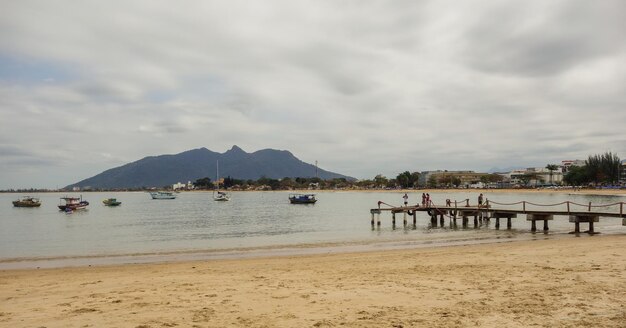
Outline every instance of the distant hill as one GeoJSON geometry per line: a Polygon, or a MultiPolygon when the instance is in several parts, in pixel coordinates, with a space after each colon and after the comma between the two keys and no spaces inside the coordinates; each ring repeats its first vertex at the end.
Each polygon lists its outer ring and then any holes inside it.
{"type": "MultiPolygon", "coordinates": [[[[161,187],[179,182],[194,181],[201,178],[208,177],[215,181],[217,160],[219,163],[220,177],[229,177],[245,180],[249,179],[256,180],[262,177],[277,179],[288,177],[316,177],[316,166],[304,162],[295,157],[291,152],[271,149],[260,150],[249,154],[236,145],[224,153],[213,152],[205,148],[195,149],[172,155],[149,156],[137,161],[118,167],[110,169],[92,177],[67,186],[67,190],[75,187],[101,189],[111,189],[153,187],[161,187]]],[[[317,169],[317,175],[322,179],[345,178],[353,181],[354,178],[320,169],[317,169]]]]}

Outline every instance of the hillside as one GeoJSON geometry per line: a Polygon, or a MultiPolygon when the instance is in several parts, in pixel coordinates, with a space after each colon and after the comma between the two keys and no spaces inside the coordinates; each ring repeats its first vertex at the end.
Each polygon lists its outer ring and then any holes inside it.
{"type": "MultiPolygon", "coordinates": [[[[217,162],[219,161],[220,177],[228,176],[238,179],[249,179],[256,180],[262,177],[277,179],[285,177],[315,177],[316,169],[314,165],[306,163],[298,159],[289,151],[269,149],[260,150],[249,154],[236,145],[224,153],[213,152],[205,148],[195,149],[172,155],[149,156],[134,162],[110,169],[92,177],[67,186],[66,188],[79,187],[83,188],[88,187],[96,189],[116,189],[127,188],[160,187],[180,182],[194,181],[204,177],[215,179],[217,162]]],[[[317,169],[317,175],[323,179],[341,178],[354,179],[347,176],[325,170],[317,169]]]]}

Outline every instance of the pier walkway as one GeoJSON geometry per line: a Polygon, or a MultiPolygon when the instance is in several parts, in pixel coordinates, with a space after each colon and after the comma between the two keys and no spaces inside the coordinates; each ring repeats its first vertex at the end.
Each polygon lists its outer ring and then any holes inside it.
{"type": "Polygon", "coordinates": [[[438,218],[441,226],[444,226],[445,218],[449,218],[450,224],[456,226],[458,218],[462,221],[463,228],[468,226],[469,218],[473,217],[475,227],[481,222],[495,219],[495,228],[500,229],[500,219],[507,219],[507,229],[512,229],[512,220],[522,214],[526,214],[526,221],[531,222],[531,231],[537,231],[536,221],[543,221],[543,231],[549,231],[548,221],[554,220],[554,216],[569,216],[569,222],[574,223],[574,233],[580,233],[580,223],[588,223],[589,228],[586,232],[591,234],[596,233],[594,229],[594,223],[599,221],[600,217],[613,217],[622,218],[622,225],[626,226],[625,202],[620,202],[608,204],[582,204],[569,201],[553,204],[539,204],[526,201],[522,201],[511,203],[502,203],[486,200],[485,204],[470,204],[469,199],[454,201],[447,200],[445,205],[437,205],[432,203],[425,205],[394,206],[378,201],[378,207],[370,210],[372,228],[381,225],[380,216],[381,212],[390,212],[392,216],[392,224],[394,229],[396,225],[396,214],[403,214],[403,225],[407,226],[407,216],[411,216],[415,227],[418,212],[423,212],[427,214],[433,226],[437,225],[438,218]]]}

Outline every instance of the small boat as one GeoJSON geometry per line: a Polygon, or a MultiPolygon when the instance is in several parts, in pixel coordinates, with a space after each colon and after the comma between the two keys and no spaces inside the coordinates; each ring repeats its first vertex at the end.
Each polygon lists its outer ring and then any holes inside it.
{"type": "Polygon", "coordinates": [[[87,201],[82,200],[82,195],[80,198],[74,197],[69,197],[65,196],[67,197],[61,197],[60,199],[65,201],[65,204],[61,204],[57,206],[61,211],[65,211],[68,212],[86,208],[89,204],[89,202],[87,201]]]}
{"type": "Polygon", "coordinates": [[[39,207],[41,204],[40,199],[29,196],[23,196],[23,197],[17,200],[12,202],[15,208],[16,207],[39,207]]]}
{"type": "Polygon", "coordinates": [[[213,191],[213,200],[216,201],[229,201],[230,199],[230,195],[226,193],[219,190],[219,162],[217,162],[216,165],[216,177],[217,189],[213,191]]]}
{"type": "Polygon", "coordinates": [[[175,199],[176,197],[175,193],[162,191],[157,191],[155,192],[149,192],[150,196],[151,194],[152,199],[175,199]]]}
{"type": "Polygon", "coordinates": [[[290,193],[289,198],[291,204],[313,204],[317,201],[314,194],[291,194],[290,193]]]}
{"type": "Polygon", "coordinates": [[[218,191],[214,191],[213,197],[214,201],[228,201],[230,200],[230,196],[224,192],[218,191]]]}
{"type": "Polygon", "coordinates": [[[106,206],[117,206],[121,205],[121,202],[116,200],[116,198],[108,198],[103,200],[103,204],[106,206]]]}

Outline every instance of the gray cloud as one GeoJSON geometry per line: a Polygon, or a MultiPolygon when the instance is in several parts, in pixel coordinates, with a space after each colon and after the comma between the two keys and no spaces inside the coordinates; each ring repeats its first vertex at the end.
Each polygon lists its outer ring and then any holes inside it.
{"type": "Polygon", "coordinates": [[[0,13],[0,134],[4,163],[12,166],[0,174],[0,188],[32,186],[34,177],[50,186],[64,185],[145,156],[172,153],[200,147],[222,152],[236,144],[250,151],[265,148],[287,149],[306,162],[319,161],[323,168],[363,178],[382,173],[390,176],[406,170],[445,169],[486,170],[495,166],[538,166],[612,149],[626,158],[625,110],[626,76],[626,12],[622,1],[528,1],[521,4],[487,0],[462,3],[454,1],[316,1],[273,1],[257,3],[234,1],[198,1],[175,7],[166,1],[95,2],[8,2],[0,13]],[[34,168],[39,160],[49,174],[18,170],[16,163],[20,160],[34,168]],[[28,62],[18,69],[2,69],[20,62],[28,62]]]}

